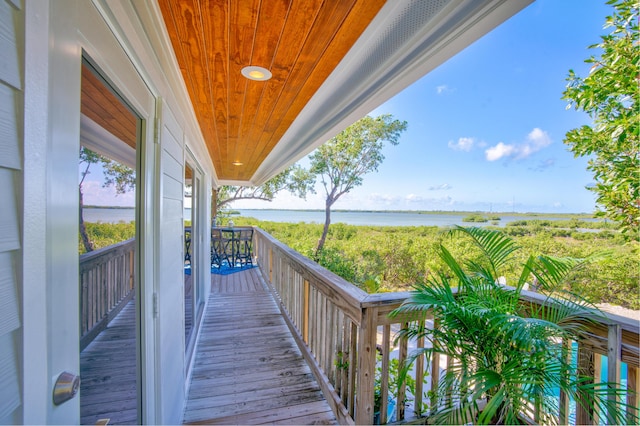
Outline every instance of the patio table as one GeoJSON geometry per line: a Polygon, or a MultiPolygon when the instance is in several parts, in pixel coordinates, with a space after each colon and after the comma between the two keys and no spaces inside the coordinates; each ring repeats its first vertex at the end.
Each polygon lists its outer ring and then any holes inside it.
{"type": "Polygon", "coordinates": [[[253,235],[253,228],[249,227],[212,227],[211,244],[211,265],[219,268],[226,264],[229,267],[242,267],[248,264],[253,265],[252,241],[253,235]]]}

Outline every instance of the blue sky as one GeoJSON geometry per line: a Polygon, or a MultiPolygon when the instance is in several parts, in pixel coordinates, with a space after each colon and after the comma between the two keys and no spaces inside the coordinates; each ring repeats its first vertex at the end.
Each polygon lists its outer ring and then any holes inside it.
{"type": "MultiPolygon", "coordinates": [[[[587,159],[574,157],[563,143],[565,132],[591,121],[584,113],[566,109],[566,102],[561,100],[569,68],[581,76],[588,75],[589,66],[583,61],[594,53],[588,46],[599,42],[605,18],[613,9],[602,0],[537,0],[518,14],[372,112],[371,116],[390,112],[395,118],[408,121],[408,129],[400,138],[399,145],[385,147],[385,159],[378,172],[365,176],[363,185],[346,194],[334,204],[334,209],[412,210],[452,210],[516,212],[592,212],[595,208],[595,196],[584,187],[592,183],[592,174],[586,170],[587,159]]],[[[278,208],[323,209],[325,196],[319,184],[316,193],[304,201],[285,193],[279,194],[273,202],[249,201],[236,202],[232,208],[278,208]]],[[[99,183],[85,182],[85,204],[106,204],[99,183]]],[[[114,205],[127,205],[128,195],[115,197],[114,205]]],[[[91,180],[101,179],[97,170],[91,180]]],[[[309,164],[304,158],[300,164],[309,164]]]]}
{"type": "MultiPolygon", "coordinates": [[[[594,52],[586,47],[599,42],[605,18],[613,9],[602,0],[537,0],[518,14],[375,110],[371,114],[392,113],[396,118],[408,121],[408,130],[401,136],[399,145],[384,148],[385,160],[377,173],[365,176],[363,184],[336,202],[334,209],[461,210],[543,212],[593,212],[595,196],[584,187],[592,182],[592,176],[586,169],[586,159],[575,159],[562,142],[568,130],[591,122],[584,113],[566,109],[566,102],[561,100],[569,68],[586,77],[589,67],[583,61],[594,52]]],[[[318,186],[318,193],[304,201],[283,193],[271,203],[236,202],[234,208],[324,208],[324,191],[318,186]]]]}

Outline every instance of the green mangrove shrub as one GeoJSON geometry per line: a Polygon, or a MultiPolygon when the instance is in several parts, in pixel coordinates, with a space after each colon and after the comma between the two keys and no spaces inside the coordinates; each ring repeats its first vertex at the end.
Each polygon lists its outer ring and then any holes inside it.
{"type": "Polygon", "coordinates": [[[446,355],[452,368],[447,369],[433,393],[435,400],[428,419],[429,423],[452,424],[519,424],[537,421],[541,424],[557,424],[558,406],[557,390],[561,390],[581,404],[588,405],[601,418],[607,418],[614,423],[626,423],[625,410],[618,407],[607,410],[607,396],[612,393],[623,394],[619,384],[589,384],[589,380],[578,373],[577,368],[567,357],[567,347],[562,343],[580,340],[588,324],[603,315],[586,301],[562,289],[565,281],[587,261],[549,256],[529,256],[521,266],[521,272],[513,288],[501,284],[502,270],[514,260],[520,247],[509,237],[497,230],[458,227],[449,232],[468,238],[483,254],[462,262],[454,257],[444,245],[440,245],[439,256],[448,269],[415,286],[411,296],[392,315],[407,314],[416,320],[422,320],[432,313],[439,323],[437,327],[426,328],[421,321],[416,321],[400,332],[400,337],[412,339],[423,337],[432,344],[413,352],[407,363],[412,363],[419,355],[426,355],[429,362],[433,353],[446,355]],[[543,304],[527,306],[526,316],[522,314],[521,294],[527,282],[535,282],[544,296],[543,304]]]}

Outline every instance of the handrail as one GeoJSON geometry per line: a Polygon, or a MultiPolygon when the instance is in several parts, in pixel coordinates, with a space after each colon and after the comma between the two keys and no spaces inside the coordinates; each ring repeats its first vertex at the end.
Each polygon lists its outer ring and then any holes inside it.
{"type": "Polygon", "coordinates": [[[133,296],[135,239],[134,238],[81,255],[79,260],[80,322],[81,350],[86,347],[133,296]]]}
{"type": "MultiPolygon", "coordinates": [[[[408,318],[399,316],[391,318],[387,315],[409,297],[408,292],[369,294],[286,246],[261,229],[254,228],[254,251],[264,278],[273,291],[288,324],[305,358],[317,377],[324,394],[341,424],[372,424],[374,420],[374,391],[377,385],[380,395],[380,424],[386,423],[391,370],[392,332],[407,324],[408,318]]],[[[594,381],[598,382],[601,357],[610,355],[608,381],[619,379],[621,361],[627,363],[628,385],[627,402],[631,407],[638,407],[639,359],[639,329],[638,322],[607,313],[607,322],[588,323],[589,337],[580,343],[578,351],[582,370],[593,372],[594,381]]],[[[423,401],[423,395],[437,386],[441,369],[448,367],[440,364],[440,357],[436,355],[428,364],[421,358],[417,359],[413,372],[417,381],[414,398],[414,412],[405,417],[405,400],[408,391],[402,385],[393,399],[396,407],[396,421],[424,414],[435,401],[423,401]],[[425,370],[426,365],[431,365],[430,371],[425,370]],[[429,376],[429,384],[422,379],[429,376]]],[[[521,299],[524,311],[528,304],[545,304],[545,296],[532,292],[523,292],[521,299]]],[[[561,395],[559,422],[566,425],[568,418],[568,399],[561,395]]],[[[590,413],[577,409],[576,422],[582,424],[597,422],[590,413]]],[[[396,349],[399,362],[403,362],[408,353],[408,341],[400,340],[396,349]]],[[[437,327],[437,318],[427,318],[427,327],[437,327]]],[[[418,346],[424,345],[425,341],[417,341],[418,346]]]]}

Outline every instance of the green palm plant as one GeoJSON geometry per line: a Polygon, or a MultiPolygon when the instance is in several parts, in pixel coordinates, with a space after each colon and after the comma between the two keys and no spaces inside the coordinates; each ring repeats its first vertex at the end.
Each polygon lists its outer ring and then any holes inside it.
{"type": "MultiPolygon", "coordinates": [[[[430,422],[449,424],[517,424],[536,421],[545,424],[557,424],[558,399],[554,394],[560,389],[577,401],[583,401],[600,413],[606,412],[607,394],[611,392],[623,393],[618,384],[592,384],[578,375],[576,366],[570,362],[564,342],[577,341],[588,323],[601,315],[597,309],[578,297],[562,290],[561,284],[586,261],[577,259],[546,256],[531,257],[525,262],[514,288],[500,285],[500,273],[511,261],[519,248],[513,240],[496,230],[457,227],[449,232],[469,237],[481,253],[478,259],[458,262],[442,244],[438,253],[448,270],[416,286],[411,297],[390,315],[405,314],[417,320],[432,314],[438,322],[438,327],[426,328],[423,321],[415,321],[398,336],[413,339],[423,337],[432,344],[414,352],[407,361],[408,365],[423,354],[429,362],[433,353],[447,355],[449,367],[440,379],[433,393],[430,422]],[[534,279],[546,298],[545,303],[526,306],[526,317],[522,315],[524,307],[520,297],[526,282],[534,279]]],[[[623,410],[614,410],[617,422],[624,423],[623,410]]]]}

